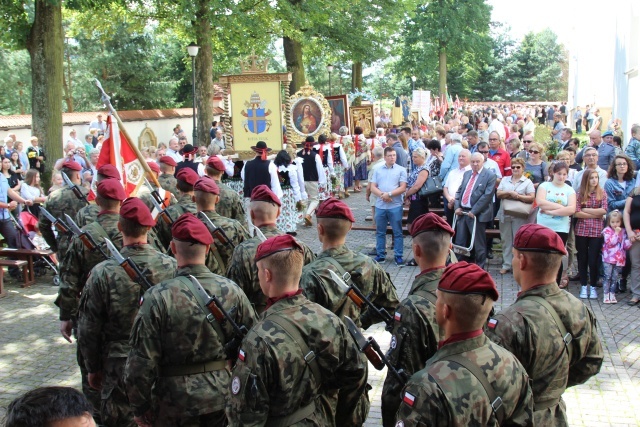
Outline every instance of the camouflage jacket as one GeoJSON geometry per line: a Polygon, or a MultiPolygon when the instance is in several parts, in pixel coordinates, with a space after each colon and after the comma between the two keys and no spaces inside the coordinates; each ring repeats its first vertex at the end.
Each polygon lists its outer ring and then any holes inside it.
{"type": "MultiPolygon", "coordinates": [[[[162,374],[164,370],[226,359],[224,344],[232,338],[233,332],[228,322],[221,326],[225,337],[221,338],[209,322],[194,296],[186,285],[177,279],[170,279],[153,287],[145,293],[131,332],[130,344],[131,348],[125,370],[124,378],[131,407],[135,415],[142,415],[150,408],[156,419],[169,418],[193,417],[223,410],[230,378],[229,370],[222,369],[188,375],[172,376],[162,374]]],[[[197,278],[208,293],[217,296],[222,302],[225,310],[230,311],[236,323],[251,328],[256,320],[255,313],[246,297],[232,281],[212,273],[203,265],[192,265],[179,268],[176,276],[192,275],[197,278]]]]}
{"type": "Polygon", "coordinates": [[[79,228],[96,221],[97,218],[100,211],[100,207],[94,202],[91,202],[78,211],[74,219],[79,228]]]}
{"type": "Polygon", "coordinates": [[[248,228],[247,218],[243,199],[232,189],[228,185],[224,184],[217,180],[216,182],[220,190],[220,197],[219,201],[216,205],[216,211],[222,216],[236,220],[246,229],[248,228]]]}
{"type": "MultiPolygon", "coordinates": [[[[178,202],[175,204],[172,203],[166,210],[166,211],[174,222],[183,214],[187,212],[194,214],[196,214],[196,204],[191,200],[191,196],[187,194],[181,194],[178,198],[178,202]]],[[[165,221],[160,218],[158,218],[156,225],[154,228],[155,233],[165,249],[169,248],[169,245],[172,239],[171,228],[165,221]]]]}
{"type": "Polygon", "coordinates": [[[238,360],[233,370],[229,397],[226,410],[230,426],[263,426],[268,420],[289,415],[310,404],[315,408],[311,415],[292,425],[299,426],[347,426],[366,387],[367,365],[360,357],[358,348],[342,322],[332,313],[299,294],[278,301],[263,313],[258,323],[252,328],[244,339],[240,348],[238,360]],[[314,353],[320,377],[314,375],[305,362],[303,350],[293,337],[280,326],[284,321],[288,320],[299,332],[307,347],[314,353]],[[334,408],[329,402],[339,389],[341,399],[334,408]]]}
{"type": "Polygon", "coordinates": [[[604,356],[602,344],[598,334],[595,316],[581,301],[569,293],[560,289],[554,283],[533,288],[521,293],[513,304],[495,316],[485,329],[488,337],[515,355],[524,366],[532,380],[532,387],[536,406],[535,419],[537,425],[554,426],[568,425],[564,404],[561,397],[567,387],[583,383],[600,371],[604,356]],[[559,328],[545,308],[536,301],[525,298],[529,295],[541,296],[554,308],[567,330],[572,336],[572,360],[568,361],[568,356],[559,328]]]}
{"type": "MultiPolygon", "coordinates": [[[[54,216],[54,217],[64,219],[64,213],[68,214],[73,217],[82,207],[86,206],[87,202],[77,198],[70,187],[65,186],[52,192],[42,206],[54,216]]],[[[57,238],[52,229],[52,223],[40,212],[38,226],[43,237],[52,250],[57,253],[59,261],[65,253],[71,238],[71,234],[63,235],[58,233],[57,238]]],[[[81,191],[87,195],[87,190],[80,186],[81,191]]]]}
{"type": "Polygon", "coordinates": [[[174,195],[178,195],[178,191],[176,186],[177,184],[177,179],[173,175],[169,174],[163,174],[161,173],[158,177],[158,181],[163,189],[169,191],[174,195]]]}
{"type": "Polygon", "coordinates": [[[367,256],[350,250],[344,244],[336,248],[329,249],[319,254],[315,261],[305,266],[300,280],[300,284],[309,300],[317,303],[341,317],[346,315],[353,319],[356,324],[364,329],[383,320],[367,310],[361,317],[363,310],[356,305],[346,294],[345,289],[333,281],[327,270],[331,269],[342,275],[327,258],[332,258],[338,262],[344,270],[352,275],[352,280],[365,296],[372,294],[370,301],[378,307],[383,308],[391,313],[399,303],[395,288],[388,275],[377,263],[367,256]]]}
{"type": "MultiPolygon", "coordinates": [[[[78,306],[78,301],[90,273],[94,267],[105,260],[99,250],[89,251],[80,238],[74,236],[60,263],[60,284],[56,304],[60,309],[60,320],[68,320],[77,316],[78,306]]],[[[122,235],[117,228],[117,224],[120,214],[112,212],[106,212],[97,216],[96,221],[81,228],[87,232],[97,244],[102,246],[104,252],[108,255],[108,251],[104,245],[104,232],[119,250],[122,246],[122,235]]]]}
{"type": "Polygon", "coordinates": [[[497,395],[501,397],[505,416],[501,425],[516,426],[533,426],[533,398],[528,376],[524,368],[516,358],[506,350],[490,341],[485,334],[444,345],[428,361],[424,369],[414,374],[402,391],[402,401],[397,414],[397,426],[461,426],[495,426],[499,425],[491,407],[491,402],[483,386],[472,373],[462,366],[454,362],[445,360],[449,356],[458,355],[478,365],[497,395]]]}
{"type": "MultiPolygon", "coordinates": [[[[231,261],[228,266],[226,277],[238,284],[242,289],[254,306],[259,315],[265,310],[267,298],[263,293],[260,287],[258,277],[256,264],[254,260],[258,245],[262,243],[257,236],[246,240],[235,248],[231,261]]],[[[266,238],[284,234],[283,232],[277,229],[275,225],[264,225],[259,228],[266,238]]],[[[314,260],[315,256],[309,247],[299,240],[298,242],[304,248],[304,265],[308,264],[314,260]]]]}
{"type": "MultiPolygon", "coordinates": [[[[391,342],[387,356],[397,370],[402,370],[410,376],[424,368],[426,361],[434,355],[437,350],[439,341],[444,338],[436,321],[435,303],[437,287],[445,268],[438,268],[423,272],[416,277],[413,283],[408,297],[397,306],[394,317],[391,342]],[[433,303],[428,300],[427,294],[431,295],[433,303]]],[[[394,426],[397,411],[402,400],[401,393],[403,386],[393,375],[387,374],[381,395],[383,423],[386,426],[394,426]]]]}
{"type": "MultiPolygon", "coordinates": [[[[102,359],[113,358],[126,358],[130,352],[129,339],[132,326],[139,307],[141,297],[144,293],[142,286],[135,282],[115,260],[112,258],[97,265],[93,270],[85,286],[80,302],[78,328],[78,345],[84,357],[86,366],[90,373],[102,371],[102,359]]],[[[174,277],[177,268],[176,259],[160,253],[148,244],[123,247],[120,254],[125,258],[131,258],[152,284],[156,284],[174,277]]]]}
{"type": "Polygon", "coordinates": [[[235,248],[250,237],[248,231],[236,220],[225,217],[214,211],[202,211],[211,221],[216,227],[219,227],[230,241],[230,243],[226,243],[217,235],[213,235],[215,248],[219,255],[223,265],[222,264],[223,271],[226,271],[233,254],[235,248]]]}

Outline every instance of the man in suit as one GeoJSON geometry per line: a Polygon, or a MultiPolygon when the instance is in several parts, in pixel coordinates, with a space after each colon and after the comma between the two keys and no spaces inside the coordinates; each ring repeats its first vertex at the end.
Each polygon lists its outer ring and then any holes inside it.
{"type": "Polygon", "coordinates": [[[486,223],[493,221],[493,208],[492,201],[496,185],[496,175],[488,169],[484,168],[484,156],[480,153],[474,153],[471,157],[471,170],[465,173],[461,184],[456,193],[455,202],[455,213],[458,217],[455,239],[455,244],[466,246],[470,240],[474,222],[477,217],[475,240],[473,249],[475,253],[475,263],[484,269],[487,255],[486,248],[486,223]]]}

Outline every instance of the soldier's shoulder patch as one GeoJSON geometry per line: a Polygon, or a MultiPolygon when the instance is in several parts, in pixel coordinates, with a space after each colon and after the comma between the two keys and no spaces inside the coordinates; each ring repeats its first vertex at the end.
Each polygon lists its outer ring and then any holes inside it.
{"type": "Polygon", "coordinates": [[[242,361],[246,360],[245,359],[245,352],[241,349],[240,349],[238,354],[238,358],[242,361]]]}
{"type": "Polygon", "coordinates": [[[397,339],[395,335],[392,335],[391,339],[390,346],[391,349],[395,349],[397,345],[397,339]]]}
{"type": "Polygon", "coordinates": [[[498,323],[498,320],[494,318],[490,318],[487,324],[487,326],[491,329],[495,329],[498,323]]]}
{"type": "Polygon", "coordinates": [[[239,377],[237,376],[235,376],[232,380],[231,386],[231,390],[234,395],[236,395],[240,392],[241,386],[241,382],[239,377]]]}
{"type": "Polygon", "coordinates": [[[403,397],[403,402],[408,405],[408,406],[413,407],[415,403],[415,396],[408,392],[405,392],[404,396],[403,397]]]}
{"type": "Polygon", "coordinates": [[[396,311],[394,315],[394,320],[397,321],[401,321],[402,316],[401,313],[400,313],[396,311]]]}
{"type": "Polygon", "coordinates": [[[395,424],[395,427],[404,427],[404,423],[401,419],[400,421],[396,421],[398,422],[395,424]]]}

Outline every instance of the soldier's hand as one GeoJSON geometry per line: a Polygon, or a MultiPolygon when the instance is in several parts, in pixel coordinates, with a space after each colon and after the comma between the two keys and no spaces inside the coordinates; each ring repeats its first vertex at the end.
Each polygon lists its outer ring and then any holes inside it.
{"type": "Polygon", "coordinates": [[[72,343],[71,335],[72,331],[72,321],[68,320],[66,321],[61,321],[60,326],[60,331],[63,337],[70,343],[72,343]]]}
{"type": "Polygon", "coordinates": [[[97,390],[101,390],[103,386],[103,373],[101,372],[97,372],[95,373],[89,373],[88,376],[88,380],[89,384],[93,389],[97,390]]]}

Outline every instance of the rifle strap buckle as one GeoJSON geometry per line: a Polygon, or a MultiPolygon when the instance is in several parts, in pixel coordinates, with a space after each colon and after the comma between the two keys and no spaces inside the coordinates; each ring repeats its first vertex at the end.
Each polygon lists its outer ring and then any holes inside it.
{"type": "Polygon", "coordinates": [[[316,356],[314,352],[313,351],[309,351],[304,357],[305,362],[309,363],[314,360],[316,356]]]}

